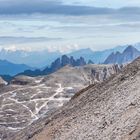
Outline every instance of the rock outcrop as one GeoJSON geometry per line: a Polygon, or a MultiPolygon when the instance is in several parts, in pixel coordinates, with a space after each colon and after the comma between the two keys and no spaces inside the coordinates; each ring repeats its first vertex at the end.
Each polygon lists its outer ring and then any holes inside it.
{"type": "Polygon", "coordinates": [[[21,76],[17,76],[13,78],[10,82],[10,84],[17,85],[24,85],[22,86],[26,85],[30,85],[35,84],[35,79],[31,77],[22,75],[21,76]]]}

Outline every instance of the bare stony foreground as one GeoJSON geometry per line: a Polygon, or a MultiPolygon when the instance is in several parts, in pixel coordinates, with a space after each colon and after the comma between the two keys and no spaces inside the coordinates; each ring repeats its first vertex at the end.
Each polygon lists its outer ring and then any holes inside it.
{"type": "MultiPolygon", "coordinates": [[[[69,101],[74,94],[83,88],[93,83],[102,81],[106,79],[112,75],[120,71],[120,67],[112,65],[88,65],[83,67],[74,67],[67,66],[52,74],[48,76],[36,77],[34,78],[25,76],[21,76],[15,77],[15,79],[11,81],[10,85],[4,86],[3,84],[3,80],[1,80],[3,85],[0,89],[0,139],[2,140],[6,139],[11,140],[14,135],[19,131],[25,130],[30,126],[35,126],[32,124],[36,124],[43,122],[43,125],[45,121],[42,120],[46,117],[47,119],[55,111],[69,101]]],[[[32,133],[37,131],[42,125],[40,123],[39,127],[36,125],[36,128],[30,129],[27,133],[32,133]]],[[[20,140],[25,139],[24,137],[19,137],[15,137],[20,140]]],[[[25,137],[30,137],[30,134],[25,134],[25,137]]]]}
{"type": "Polygon", "coordinates": [[[132,63],[128,65],[121,73],[116,76],[112,77],[104,82],[90,86],[84,90],[75,95],[70,102],[68,102],[65,106],[61,108],[61,110],[56,112],[56,114],[48,119],[41,120],[33,126],[28,128],[27,130],[22,131],[15,136],[13,140],[23,140],[21,139],[28,140],[26,139],[35,140],[139,140],[140,138],[140,57],[132,63]],[[38,126],[39,130],[33,133],[27,131],[34,130],[38,126]],[[45,126],[43,128],[43,121],[45,126]],[[29,137],[25,137],[26,134],[29,137]]]}

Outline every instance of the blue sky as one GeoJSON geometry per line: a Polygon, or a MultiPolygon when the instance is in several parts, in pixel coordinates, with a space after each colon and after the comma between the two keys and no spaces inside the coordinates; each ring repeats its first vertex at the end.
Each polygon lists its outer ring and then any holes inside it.
{"type": "Polygon", "coordinates": [[[0,48],[15,49],[36,50],[40,50],[46,48],[52,51],[59,50],[63,52],[67,52],[81,48],[91,48],[94,50],[102,50],[114,47],[119,45],[132,44],[140,42],[140,0],[135,0],[131,1],[125,0],[71,0],[29,0],[0,0],[0,30],[1,28],[0,37],[0,48]]]}

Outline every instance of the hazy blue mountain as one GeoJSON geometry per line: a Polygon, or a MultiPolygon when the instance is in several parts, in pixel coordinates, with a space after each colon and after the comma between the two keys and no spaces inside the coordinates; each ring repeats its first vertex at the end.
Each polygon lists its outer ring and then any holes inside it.
{"type": "MultiPolygon", "coordinates": [[[[131,45],[122,45],[124,46],[119,46],[109,49],[108,49],[101,51],[93,51],[89,48],[85,49],[83,49],[69,53],[68,56],[73,56],[75,58],[79,58],[80,56],[84,57],[86,61],[91,60],[95,63],[102,63],[106,60],[108,56],[114,52],[115,54],[115,52],[119,52],[121,53],[129,46],[131,45]]],[[[136,49],[140,51],[140,43],[136,43],[138,44],[133,45],[136,49]]]]}
{"type": "Polygon", "coordinates": [[[134,47],[140,51],[140,43],[136,43],[138,44],[133,45],[134,47]]]}
{"type": "Polygon", "coordinates": [[[83,58],[84,56],[85,60],[88,60],[93,58],[93,56],[94,52],[89,48],[85,48],[87,49],[81,49],[70,53],[66,55],[71,56],[72,56],[76,59],[77,59],[82,56],[83,58]]]}
{"type": "Polygon", "coordinates": [[[0,59],[4,60],[5,59],[13,63],[19,64],[23,64],[21,63],[34,67],[43,67],[47,65],[51,64],[51,62],[55,60],[57,58],[61,56],[61,53],[59,52],[49,52],[48,50],[40,51],[35,51],[31,52],[19,50],[15,51],[13,51],[2,49],[0,52],[0,59]]]}
{"type": "Polygon", "coordinates": [[[16,74],[24,71],[28,69],[34,69],[32,68],[31,67],[24,64],[15,64],[10,62],[6,60],[0,60],[0,75],[16,75],[16,74]]]}
{"type": "Polygon", "coordinates": [[[95,51],[95,52],[90,49],[91,48],[83,49],[76,51],[73,52],[68,54],[68,56],[72,56],[77,59],[77,58],[81,57],[81,56],[85,58],[86,61],[91,60],[95,63],[103,63],[108,56],[109,55],[113,52],[120,51],[118,52],[123,52],[123,50],[128,46],[119,46],[111,49],[109,49],[102,51],[95,51]]]}
{"type": "MultiPolygon", "coordinates": [[[[47,75],[57,71],[58,70],[63,67],[67,65],[70,65],[74,67],[77,66],[83,66],[87,64],[84,58],[83,57],[77,58],[79,59],[74,59],[73,56],[69,57],[67,55],[63,55],[63,56],[58,58],[54,61],[52,62],[50,66],[48,66],[42,70],[41,69],[31,70],[27,70],[23,72],[18,74],[19,75],[34,76],[32,77],[42,75],[47,75]]],[[[89,60],[90,63],[93,63],[91,62],[93,61],[89,60]]]]}
{"type": "MultiPolygon", "coordinates": [[[[20,64],[25,64],[33,67],[42,68],[42,71],[46,66],[50,66],[52,62],[63,55],[63,54],[58,51],[54,52],[49,52],[48,50],[38,51],[34,51],[30,52],[21,50],[13,51],[2,49],[0,52],[0,59],[4,60],[4,59],[9,61],[13,63],[20,64]]],[[[70,57],[71,56],[72,56],[76,59],[80,58],[82,56],[85,60],[87,62],[90,60],[95,63],[103,63],[109,55],[113,52],[117,52],[117,51],[122,53],[124,50],[124,49],[128,47],[128,45],[123,45],[125,46],[118,46],[114,48],[101,51],[94,51],[89,48],[85,49],[80,49],[67,54],[66,55],[70,57]]],[[[133,46],[139,50],[140,50],[140,43],[138,43],[133,46]]]]}
{"type": "Polygon", "coordinates": [[[134,47],[130,45],[130,46],[127,47],[122,53],[118,52],[114,53],[114,52],[110,54],[107,58],[104,63],[107,64],[120,64],[127,63],[132,61],[138,57],[140,56],[140,51],[139,51],[134,47]]]}

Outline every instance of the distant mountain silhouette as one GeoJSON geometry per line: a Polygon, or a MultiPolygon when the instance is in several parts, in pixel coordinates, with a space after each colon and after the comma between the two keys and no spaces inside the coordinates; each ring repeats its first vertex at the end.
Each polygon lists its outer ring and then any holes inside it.
{"type": "Polygon", "coordinates": [[[28,69],[34,69],[24,64],[15,64],[10,62],[6,60],[0,60],[0,75],[16,75],[16,74],[24,71],[28,69]]]}
{"type": "MultiPolygon", "coordinates": [[[[22,73],[17,74],[20,75],[24,75],[31,76],[46,75],[50,74],[54,72],[67,65],[70,65],[74,67],[77,66],[82,66],[87,64],[84,58],[83,57],[77,58],[79,59],[74,59],[73,56],[69,57],[66,55],[64,55],[60,58],[58,58],[53,62],[52,63],[49,67],[47,67],[44,69],[43,70],[37,69],[33,71],[31,70],[27,70],[22,73]]],[[[90,64],[94,64],[93,63],[90,59],[89,62],[90,64]]]]}
{"type": "MultiPolygon", "coordinates": [[[[43,68],[49,65],[51,65],[51,61],[52,62],[63,55],[64,54],[58,51],[52,52],[46,49],[44,50],[34,51],[16,50],[9,50],[3,49],[1,50],[0,51],[0,59],[3,60],[7,60],[13,63],[19,64],[23,64],[22,63],[30,66],[39,68],[43,68]]],[[[87,63],[89,59],[93,61],[93,62],[97,64],[99,63],[103,63],[106,59],[112,52],[117,52],[118,50],[121,54],[128,46],[129,45],[125,45],[123,46],[118,46],[113,48],[100,51],[93,51],[92,49],[88,48],[83,49],[75,50],[74,51],[67,54],[66,54],[68,57],[73,56],[75,60],[76,59],[80,58],[82,56],[85,60],[87,63]]],[[[140,50],[140,43],[136,43],[138,44],[133,45],[136,49],[140,50]]]]}
{"type": "Polygon", "coordinates": [[[19,64],[23,64],[21,63],[34,67],[43,67],[47,64],[49,64],[57,58],[61,56],[62,55],[59,51],[53,52],[49,52],[48,50],[38,51],[31,51],[15,50],[15,51],[3,49],[1,50],[0,51],[0,59],[4,60],[5,59],[13,63],[19,64]]]}
{"type": "Polygon", "coordinates": [[[70,57],[71,56],[72,56],[76,59],[80,58],[81,56],[85,58],[85,59],[87,62],[90,58],[92,60],[94,56],[94,52],[89,48],[85,48],[87,49],[82,49],[72,52],[66,55],[70,57]]]}
{"type": "Polygon", "coordinates": [[[117,52],[115,53],[111,53],[107,58],[104,63],[107,64],[120,64],[127,63],[132,61],[138,57],[140,56],[140,51],[137,50],[137,49],[130,45],[130,46],[127,47],[123,52],[124,53],[117,52]]]}
{"type": "Polygon", "coordinates": [[[101,51],[94,51],[89,48],[85,49],[82,49],[72,52],[66,55],[71,56],[72,56],[76,59],[77,59],[82,56],[85,60],[87,62],[89,61],[87,60],[92,60],[93,62],[97,64],[99,63],[103,63],[109,55],[113,52],[120,51],[118,52],[123,52],[126,47],[127,46],[119,46],[114,48],[101,51]]]}
{"type": "Polygon", "coordinates": [[[1,76],[3,80],[5,80],[8,84],[14,77],[15,76],[6,75],[0,75],[0,78],[1,76]]]}

